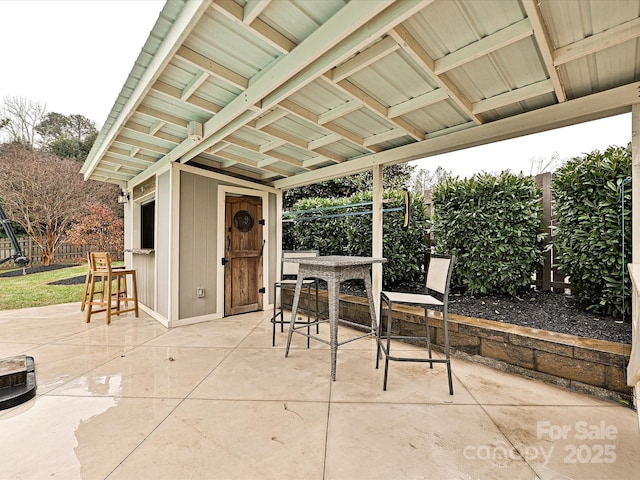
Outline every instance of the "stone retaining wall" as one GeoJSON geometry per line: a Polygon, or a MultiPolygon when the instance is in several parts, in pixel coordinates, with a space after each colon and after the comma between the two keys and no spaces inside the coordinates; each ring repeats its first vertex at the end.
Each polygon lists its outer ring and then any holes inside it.
{"type": "MultiPolygon", "coordinates": [[[[481,363],[499,369],[533,378],[574,390],[631,405],[633,393],[631,387],[627,386],[625,376],[632,345],[617,343],[540,330],[498,322],[449,314],[449,337],[452,355],[481,363]]],[[[403,335],[424,334],[423,309],[405,306],[396,306],[393,313],[394,323],[403,335]]],[[[367,301],[360,297],[341,295],[340,306],[340,317],[366,326],[370,322],[367,301]]],[[[442,316],[440,312],[430,312],[431,337],[436,349],[443,346],[442,316]]],[[[320,291],[320,312],[327,312],[327,291],[320,291]]],[[[286,308],[291,306],[293,290],[285,290],[284,301],[286,308]]],[[[385,323],[387,312],[383,313],[385,323]]]]}

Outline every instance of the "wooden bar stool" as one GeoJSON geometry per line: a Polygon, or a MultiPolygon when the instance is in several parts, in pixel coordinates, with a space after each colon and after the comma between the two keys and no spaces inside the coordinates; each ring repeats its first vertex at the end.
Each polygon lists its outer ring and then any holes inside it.
{"type": "MultiPolygon", "coordinates": [[[[90,291],[92,274],[93,270],[91,256],[92,255],[87,251],[87,265],[88,269],[87,271],[83,293],[81,305],[81,311],[84,311],[90,291]]],[[[114,270],[121,270],[127,268],[123,266],[116,266],[111,268],[114,270]]],[[[99,293],[104,295],[104,288],[100,291],[94,291],[94,294],[99,293]]],[[[104,282],[101,282],[103,288],[104,286],[104,282]]]]}
{"type": "Polygon", "coordinates": [[[123,268],[113,268],[110,253],[106,252],[94,252],[90,254],[88,281],[88,291],[86,300],[82,304],[88,307],[86,315],[86,322],[90,323],[92,313],[106,312],[107,318],[107,324],[111,324],[111,316],[133,311],[136,317],[139,317],[136,270],[123,268]],[[131,281],[133,292],[131,297],[127,290],[127,275],[131,275],[131,281]],[[96,290],[96,284],[99,280],[102,284],[102,289],[96,290]],[[133,307],[128,307],[129,301],[133,302],[133,307]],[[116,284],[115,291],[113,283],[115,279],[116,284]],[[92,307],[101,307],[96,310],[92,307]]]}

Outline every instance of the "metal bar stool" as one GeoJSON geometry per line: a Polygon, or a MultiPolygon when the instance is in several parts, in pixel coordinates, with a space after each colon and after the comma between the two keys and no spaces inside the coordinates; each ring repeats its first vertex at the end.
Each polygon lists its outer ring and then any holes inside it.
{"type": "Polygon", "coordinates": [[[425,294],[416,294],[382,291],[381,295],[380,310],[380,323],[378,333],[376,368],[378,368],[382,352],[385,358],[385,366],[383,387],[386,391],[389,366],[389,361],[418,362],[424,362],[429,363],[432,369],[434,363],[446,363],[448,377],[449,393],[453,396],[453,388],[448,331],[448,300],[449,288],[455,260],[454,256],[431,255],[427,266],[425,294]],[[394,304],[418,306],[424,308],[424,314],[426,333],[424,337],[408,335],[392,334],[393,316],[392,312],[394,304]],[[429,307],[441,307],[443,319],[444,347],[445,359],[436,359],[432,355],[428,310],[429,307]],[[391,354],[391,339],[398,340],[421,340],[426,341],[428,349],[428,358],[397,356],[391,354]],[[383,303],[387,304],[387,312],[386,337],[381,336],[383,303]],[[436,298],[433,294],[442,298],[436,298]]]}
{"type": "MultiPolygon", "coordinates": [[[[283,287],[295,287],[297,278],[299,264],[286,261],[288,258],[305,257],[317,257],[320,253],[316,250],[300,250],[298,251],[283,251],[281,262],[281,279],[275,282],[273,287],[274,311],[271,320],[272,324],[272,346],[275,346],[276,324],[280,324],[280,331],[284,332],[284,323],[289,324],[290,320],[285,320],[282,306],[283,304],[283,287]],[[278,308],[276,299],[278,289],[280,289],[280,307],[278,308]]],[[[304,279],[303,285],[307,290],[306,294],[307,304],[307,325],[311,324],[311,287],[315,285],[315,300],[316,326],[317,334],[319,330],[318,322],[319,314],[318,287],[317,279],[304,279]]],[[[306,346],[310,347],[310,341],[308,337],[306,346]]],[[[294,323],[306,323],[297,321],[294,323]]]]}

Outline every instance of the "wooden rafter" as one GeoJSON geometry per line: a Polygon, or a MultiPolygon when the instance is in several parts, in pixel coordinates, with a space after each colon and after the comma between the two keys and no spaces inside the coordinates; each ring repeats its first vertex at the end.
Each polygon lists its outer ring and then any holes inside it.
{"type": "Polygon", "coordinates": [[[505,47],[532,35],[533,31],[529,19],[524,19],[483,38],[478,41],[438,59],[434,63],[434,71],[436,75],[440,75],[446,72],[505,47]]]}
{"type": "Polygon", "coordinates": [[[268,4],[268,2],[256,1],[258,2],[249,2],[244,8],[238,4],[231,0],[213,0],[211,7],[217,12],[223,15],[238,25],[256,35],[282,53],[288,53],[296,47],[296,44],[276,30],[257,17],[268,4]]]}
{"type": "Polygon", "coordinates": [[[448,78],[446,74],[438,75],[435,72],[435,62],[408,30],[404,26],[400,25],[392,29],[390,33],[401,46],[404,50],[443,90],[447,92],[449,98],[471,119],[479,124],[483,123],[481,118],[473,113],[471,103],[457,86],[448,78]]]}
{"type": "Polygon", "coordinates": [[[634,39],[640,37],[640,17],[624,23],[620,25],[557,49],[553,53],[553,62],[556,67],[589,55],[634,39]]]}
{"type": "Polygon", "coordinates": [[[523,5],[531,23],[534,32],[534,36],[551,82],[552,82],[556,96],[559,102],[565,102],[567,99],[566,93],[554,64],[553,55],[553,51],[549,37],[537,5],[535,0],[522,0],[523,5]]]}
{"type": "Polygon", "coordinates": [[[210,75],[227,82],[227,83],[243,90],[248,87],[249,81],[244,77],[213,60],[208,58],[201,54],[185,46],[181,46],[176,53],[176,56],[198,68],[210,75]]]}

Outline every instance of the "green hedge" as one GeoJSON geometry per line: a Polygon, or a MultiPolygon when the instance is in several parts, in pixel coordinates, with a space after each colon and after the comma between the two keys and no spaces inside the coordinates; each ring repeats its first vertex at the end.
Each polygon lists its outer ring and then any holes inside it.
{"type": "Polygon", "coordinates": [[[478,174],[468,179],[450,178],[434,187],[432,196],[434,208],[434,225],[437,253],[456,254],[457,260],[453,281],[454,286],[465,288],[474,293],[516,294],[519,289],[530,286],[532,276],[542,259],[542,218],[541,193],[532,177],[516,176],[506,171],[498,176],[486,174],[478,174]]]}
{"type": "MultiPolygon", "coordinates": [[[[363,192],[347,198],[335,199],[311,198],[298,201],[294,206],[293,211],[286,214],[283,226],[283,249],[318,249],[321,255],[348,255],[371,256],[372,240],[372,213],[357,214],[371,210],[372,192],[363,192]]],[[[400,208],[400,211],[384,212],[383,217],[383,255],[388,261],[383,268],[383,283],[385,287],[404,281],[421,281],[425,256],[427,251],[426,236],[428,225],[424,196],[420,194],[411,193],[411,221],[408,230],[401,229],[404,218],[404,192],[399,190],[384,190],[384,209],[400,208]]]]}
{"type": "Polygon", "coordinates": [[[595,151],[583,157],[574,158],[556,172],[552,181],[555,217],[557,228],[555,243],[558,254],[556,260],[561,271],[570,277],[573,295],[587,304],[588,310],[612,316],[631,315],[631,286],[628,274],[622,278],[622,267],[631,261],[631,183],[625,183],[625,259],[622,258],[622,185],[624,180],[631,175],[632,156],[630,143],[627,147],[611,147],[602,153],[595,151]],[[623,287],[625,292],[623,310],[623,287]]]}

